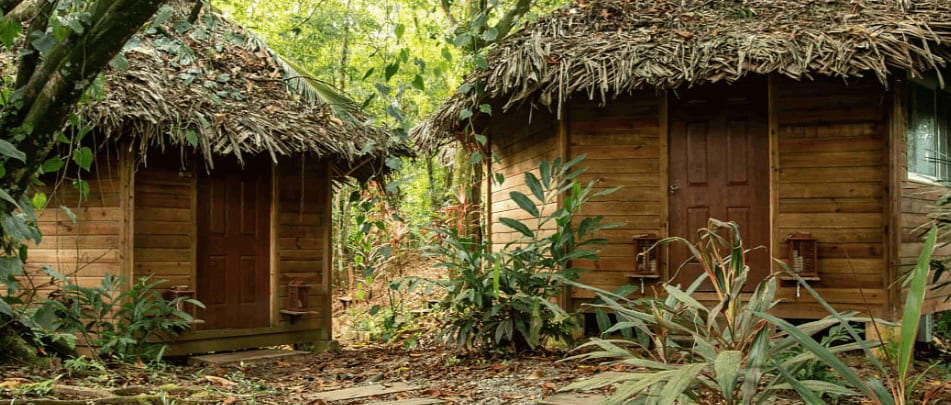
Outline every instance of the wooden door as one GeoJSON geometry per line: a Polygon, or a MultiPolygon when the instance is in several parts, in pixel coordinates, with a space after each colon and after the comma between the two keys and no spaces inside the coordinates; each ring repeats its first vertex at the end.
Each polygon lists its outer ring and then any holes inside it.
{"type": "Polygon", "coordinates": [[[270,164],[265,160],[249,162],[242,169],[237,162],[220,159],[211,174],[201,174],[198,184],[198,241],[197,296],[206,306],[201,316],[207,329],[253,328],[269,326],[269,261],[271,182],[270,164]]]}
{"type": "MultiPolygon", "coordinates": [[[[735,221],[739,226],[746,249],[763,246],[746,256],[751,270],[750,288],[769,273],[769,255],[766,249],[769,245],[769,155],[767,105],[767,86],[765,80],[746,80],[732,86],[714,85],[681,92],[678,99],[672,95],[669,107],[670,117],[670,152],[669,217],[670,234],[696,241],[697,229],[707,226],[707,218],[735,221]]],[[[669,261],[671,276],[689,258],[686,247],[671,246],[669,261]]],[[[702,270],[698,264],[687,264],[674,280],[685,287],[694,281],[702,270]]]]}

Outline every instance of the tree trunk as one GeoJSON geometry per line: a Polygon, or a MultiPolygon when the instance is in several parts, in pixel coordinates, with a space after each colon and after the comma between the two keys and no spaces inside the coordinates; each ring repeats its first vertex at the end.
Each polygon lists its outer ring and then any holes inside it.
{"type": "MultiPolygon", "coordinates": [[[[38,65],[32,66],[28,64],[17,66],[26,70],[17,74],[29,78],[24,85],[15,91],[16,96],[3,112],[3,119],[0,123],[0,134],[26,155],[25,161],[5,157],[2,162],[7,171],[0,179],[0,187],[17,200],[26,192],[36,172],[51,152],[56,141],[55,135],[62,129],[71,113],[89,85],[93,80],[121,49],[130,37],[155,13],[163,0],[100,0],[91,7],[92,25],[81,34],[72,32],[46,55],[38,65]]],[[[4,201],[0,206],[8,213],[14,208],[4,201]]]]}

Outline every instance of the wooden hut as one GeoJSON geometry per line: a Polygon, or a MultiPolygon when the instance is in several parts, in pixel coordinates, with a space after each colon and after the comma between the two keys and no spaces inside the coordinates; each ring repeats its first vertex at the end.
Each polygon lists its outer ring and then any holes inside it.
{"type": "MultiPolygon", "coordinates": [[[[488,136],[491,152],[497,156],[488,170],[504,174],[505,182],[488,186],[490,237],[497,246],[518,237],[515,231],[499,223],[501,217],[521,218],[518,208],[508,195],[511,190],[527,190],[521,173],[538,167],[539,160],[587,155],[582,181],[599,180],[599,187],[623,186],[623,190],[590,203],[583,212],[626,224],[601,234],[609,240],[598,262],[575,263],[590,270],[580,281],[604,289],[643,283],[648,294],[662,281],[670,280],[685,257],[683,250],[660,250],[657,265],[635,268],[635,247],[658,237],[675,236],[691,237],[711,217],[739,222],[746,247],[764,246],[750,257],[755,280],[779,269],[767,257],[783,258],[810,277],[811,285],[839,310],[853,309],[892,319],[899,313],[902,295],[899,278],[920,252],[920,225],[927,222],[931,203],[946,190],[938,181],[951,174],[947,159],[951,108],[951,91],[944,86],[951,49],[951,2],[943,0],[705,1],[641,0],[576,1],[534,21],[490,50],[487,69],[470,74],[467,87],[484,91],[457,92],[413,132],[415,136],[433,145],[471,130],[488,136]]],[[[815,318],[828,314],[792,281],[781,281],[779,314],[791,318],[815,318]]],[[[949,309],[948,291],[930,291],[925,312],[949,309]]],[[[593,296],[587,289],[572,289],[569,300],[573,306],[593,296]]],[[[697,274],[685,270],[673,282],[683,282],[697,274]]]]}
{"type": "MultiPolygon", "coordinates": [[[[144,276],[168,280],[169,294],[192,294],[207,306],[196,314],[203,322],[178,338],[169,353],[191,353],[331,340],[331,183],[349,176],[366,177],[374,173],[387,153],[405,153],[391,144],[388,131],[368,125],[346,108],[322,102],[315,94],[329,89],[316,82],[299,82],[301,76],[249,32],[208,10],[189,23],[190,2],[171,2],[133,39],[104,75],[103,92],[80,115],[94,127],[85,140],[98,147],[92,172],[81,175],[89,184],[88,199],[82,200],[67,183],[52,194],[49,205],[38,218],[45,239],[31,250],[27,268],[37,269],[47,264],[82,284],[98,284],[103,274],[119,275],[128,284],[144,276]],[[74,219],[60,206],[70,207],[74,219]]],[[[77,172],[67,167],[67,179],[77,172]]]]}

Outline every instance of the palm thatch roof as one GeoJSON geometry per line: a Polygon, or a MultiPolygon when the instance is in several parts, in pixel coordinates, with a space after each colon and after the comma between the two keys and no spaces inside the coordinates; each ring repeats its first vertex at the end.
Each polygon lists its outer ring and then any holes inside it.
{"type": "Polygon", "coordinates": [[[546,107],[560,114],[564,101],[580,95],[603,103],[616,96],[640,89],[668,89],[717,82],[733,82],[747,75],[777,74],[800,80],[819,75],[846,78],[873,76],[885,84],[891,74],[916,76],[947,66],[951,55],[951,0],[577,0],[529,24],[488,52],[488,68],[471,73],[462,88],[484,88],[484,92],[457,92],[411,132],[422,145],[435,146],[451,138],[451,133],[463,125],[461,118],[471,114],[479,118],[480,105],[488,103],[496,114],[518,106],[546,107]]]}
{"type": "Polygon", "coordinates": [[[196,21],[189,22],[190,7],[195,3],[176,0],[163,7],[145,29],[133,38],[105,73],[104,95],[81,113],[110,139],[130,139],[143,160],[151,148],[177,147],[197,150],[211,169],[216,156],[232,155],[243,161],[243,156],[266,154],[275,162],[281,157],[308,154],[333,160],[346,169],[391,154],[406,155],[407,151],[394,140],[386,129],[373,125],[329,86],[304,75],[297,66],[284,60],[250,32],[209,10],[205,10],[196,21]]]}

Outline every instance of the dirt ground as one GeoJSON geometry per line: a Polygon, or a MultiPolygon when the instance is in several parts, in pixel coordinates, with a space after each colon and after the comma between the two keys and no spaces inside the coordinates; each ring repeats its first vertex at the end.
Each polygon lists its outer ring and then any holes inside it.
{"type": "MultiPolygon", "coordinates": [[[[311,353],[284,360],[214,367],[181,364],[150,365],[114,365],[104,369],[54,361],[47,367],[0,366],[0,404],[28,404],[150,403],[157,404],[364,404],[415,398],[433,398],[452,404],[534,404],[557,393],[563,387],[598,373],[624,370],[614,366],[564,361],[565,353],[512,358],[486,358],[453,352],[433,340],[439,322],[430,314],[417,310],[410,323],[416,329],[386,345],[365,342],[369,332],[367,312],[375,305],[385,306],[389,302],[384,279],[374,282],[373,295],[360,300],[353,296],[347,309],[339,299],[334,300],[335,338],[343,344],[340,349],[315,354],[311,353]],[[387,387],[408,383],[414,390],[368,398],[325,401],[317,398],[316,393],[372,385],[387,387]],[[402,343],[414,335],[415,346],[408,350],[402,343]]],[[[406,261],[391,279],[400,274],[425,277],[437,276],[426,259],[416,257],[406,261]]],[[[428,294],[418,291],[402,294],[405,312],[427,308],[427,300],[439,298],[439,292],[428,294]]],[[[939,387],[951,368],[935,367],[919,386],[925,391],[939,387]]],[[[951,358],[945,349],[933,348],[917,353],[919,359],[948,364],[951,358]]],[[[951,403],[951,390],[944,386],[935,403],[951,403]]],[[[792,395],[773,404],[798,404],[802,402],[792,395]]],[[[852,365],[860,365],[861,359],[854,356],[846,360],[852,365]]],[[[836,403],[863,403],[857,400],[843,399],[836,403]]],[[[922,361],[917,365],[920,370],[927,368],[929,363],[922,361]]]]}

